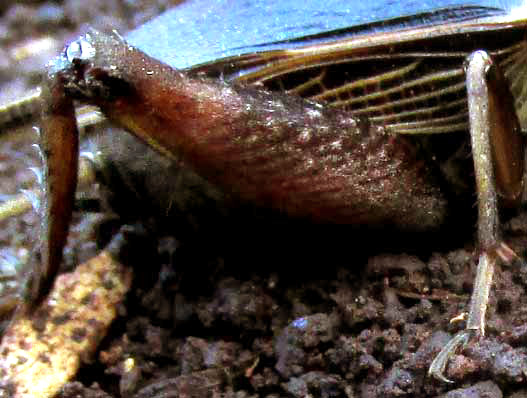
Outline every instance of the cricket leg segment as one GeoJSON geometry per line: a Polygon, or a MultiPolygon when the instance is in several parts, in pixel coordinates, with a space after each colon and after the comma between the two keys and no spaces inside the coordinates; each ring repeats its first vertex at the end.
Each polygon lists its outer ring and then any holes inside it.
{"type": "Polygon", "coordinates": [[[478,242],[481,250],[468,315],[466,329],[460,332],[442,349],[429,368],[429,374],[440,380],[449,382],[443,374],[449,359],[459,347],[463,346],[476,334],[484,335],[485,317],[495,265],[505,247],[501,242],[499,227],[498,193],[503,204],[512,205],[520,200],[522,190],[523,158],[523,144],[519,132],[519,124],[512,102],[512,98],[502,75],[487,53],[478,50],[468,57],[466,67],[466,78],[472,151],[473,155],[478,199],[478,242]]]}
{"type": "Polygon", "coordinates": [[[42,88],[43,110],[40,138],[40,147],[44,160],[43,180],[44,190],[40,204],[41,220],[40,243],[40,264],[34,268],[33,273],[29,275],[26,296],[27,309],[34,308],[48,293],[58,271],[62,258],[62,251],[66,241],[73,207],[74,197],[77,182],[78,138],[73,101],[66,93],[60,73],[51,72],[42,88]]]}

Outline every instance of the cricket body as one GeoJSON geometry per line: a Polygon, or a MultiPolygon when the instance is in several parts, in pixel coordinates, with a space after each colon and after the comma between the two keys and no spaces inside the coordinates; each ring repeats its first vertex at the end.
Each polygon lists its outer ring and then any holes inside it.
{"type": "MultiPolygon", "coordinates": [[[[478,197],[478,241],[481,252],[466,330],[458,333],[432,364],[430,373],[446,381],[442,374],[450,355],[476,333],[484,334],[484,319],[494,264],[501,259],[509,260],[515,254],[500,240],[498,206],[518,204],[523,190],[523,139],[519,133],[527,122],[525,103],[526,52],[525,29],[527,22],[511,11],[492,7],[458,6],[357,25],[345,12],[335,26],[309,32],[303,19],[286,26],[293,36],[268,37],[274,30],[262,26],[262,37],[251,44],[243,43],[244,33],[233,27],[242,41],[205,58],[187,60],[163,58],[155,47],[144,53],[116,34],[108,36],[92,31],[66,48],[65,52],[52,63],[43,89],[44,111],[41,129],[41,146],[45,161],[45,199],[41,207],[42,217],[41,265],[29,282],[29,302],[38,302],[47,292],[59,266],[71,216],[76,179],[78,142],[73,100],[98,106],[110,121],[125,128],[165,156],[187,167],[237,200],[314,222],[390,226],[409,231],[425,231],[440,228],[448,215],[448,201],[428,163],[424,161],[404,134],[470,132],[478,197]]],[[[269,22],[295,8],[286,2],[270,11],[257,2],[233,13],[233,18],[244,12],[254,16],[263,13],[269,22]]],[[[177,23],[185,18],[173,18],[157,25],[172,35],[182,34],[177,23]]],[[[223,7],[225,2],[215,2],[206,15],[212,21],[195,21],[209,28],[214,25],[214,7],[223,7]]],[[[314,1],[306,8],[315,14],[334,8],[314,1]]],[[[138,30],[129,36],[131,43],[144,33],[138,30]]],[[[224,20],[220,28],[229,29],[224,20]]]]}

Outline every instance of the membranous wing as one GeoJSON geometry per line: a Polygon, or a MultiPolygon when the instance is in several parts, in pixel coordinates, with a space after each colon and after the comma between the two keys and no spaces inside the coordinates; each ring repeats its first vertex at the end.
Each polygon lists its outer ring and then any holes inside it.
{"type": "Polygon", "coordinates": [[[301,10],[289,0],[270,5],[262,1],[236,2],[217,0],[204,4],[202,0],[193,0],[184,8],[178,7],[162,17],[164,21],[131,33],[126,39],[137,43],[143,33],[153,33],[148,29],[162,29],[155,34],[159,41],[138,44],[141,49],[174,66],[195,73],[262,86],[270,90],[279,90],[348,110],[353,115],[366,118],[391,132],[400,134],[449,132],[467,129],[467,104],[463,64],[467,55],[478,49],[489,51],[500,65],[510,83],[522,127],[527,127],[526,91],[527,65],[526,21],[527,11],[509,0],[506,10],[503,3],[489,0],[466,6],[456,0],[442,0],[440,9],[426,10],[426,2],[412,0],[371,2],[320,1],[306,0],[301,10]],[[167,30],[179,30],[183,38],[191,39],[178,41],[167,54],[162,42],[167,30]]]}
{"type": "MultiPolygon", "coordinates": [[[[527,93],[527,44],[525,40],[525,26],[520,23],[509,25],[485,24],[479,17],[460,22],[443,22],[439,25],[410,28],[359,35],[325,44],[310,45],[297,49],[275,50],[220,60],[194,69],[212,74],[212,68],[225,77],[263,86],[272,90],[281,90],[307,98],[345,109],[357,117],[367,117],[371,122],[382,125],[390,132],[404,134],[442,133],[467,129],[467,105],[463,62],[469,53],[480,48],[490,52],[501,67],[509,81],[523,129],[527,126],[525,105],[527,93]]],[[[472,11],[477,15],[487,11],[490,15],[497,10],[476,8],[466,8],[455,11],[472,11]]],[[[454,10],[440,10],[439,13],[450,13],[454,10]]]]}

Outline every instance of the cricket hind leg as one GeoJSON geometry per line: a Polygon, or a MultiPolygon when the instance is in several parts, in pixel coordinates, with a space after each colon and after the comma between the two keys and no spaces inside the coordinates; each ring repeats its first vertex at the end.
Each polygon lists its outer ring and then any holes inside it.
{"type": "Polygon", "coordinates": [[[495,266],[499,260],[512,261],[517,255],[501,241],[499,214],[499,205],[511,207],[519,204],[523,190],[523,165],[524,159],[523,138],[520,133],[520,127],[514,106],[513,99],[505,79],[497,66],[485,51],[476,51],[468,57],[465,66],[471,141],[477,190],[478,212],[478,241],[480,253],[465,329],[459,332],[450,340],[432,362],[428,374],[445,382],[452,382],[443,375],[450,357],[461,347],[465,346],[469,340],[477,335],[484,335],[485,325],[485,316],[495,266]]]}

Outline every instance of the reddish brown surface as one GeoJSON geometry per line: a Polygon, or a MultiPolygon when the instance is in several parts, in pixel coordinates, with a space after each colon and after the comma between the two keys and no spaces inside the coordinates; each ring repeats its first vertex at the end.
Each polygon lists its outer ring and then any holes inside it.
{"type": "MultiPolygon", "coordinates": [[[[466,309],[472,283],[475,255],[470,232],[452,251],[438,252],[444,236],[426,237],[432,249],[420,250],[419,257],[401,254],[396,247],[384,255],[369,246],[367,258],[347,229],[341,229],[333,245],[326,239],[281,243],[269,235],[279,235],[281,225],[274,232],[242,230],[243,239],[229,237],[230,221],[224,221],[203,241],[182,237],[179,242],[167,236],[167,226],[159,229],[150,227],[149,218],[156,212],[154,201],[136,202],[132,195],[120,202],[157,233],[148,239],[130,234],[132,252],[128,254],[130,264],[135,262],[135,287],[92,363],[83,366],[76,380],[66,385],[60,397],[269,397],[391,397],[436,396],[456,388],[458,396],[521,396],[526,393],[527,327],[526,268],[516,265],[499,268],[491,297],[486,338],[472,342],[462,355],[455,356],[446,375],[457,383],[448,386],[426,378],[426,371],[435,354],[461,325],[448,325],[448,320],[466,309]],[[135,367],[125,366],[132,357],[135,367]],[[260,241],[244,249],[246,242],[260,241]]],[[[51,34],[63,38],[87,21],[125,31],[136,17],[125,18],[127,7],[118,2],[67,2],[65,14],[52,3],[27,2],[15,6],[0,5],[5,10],[0,20],[0,39],[4,52],[29,35],[51,34]],[[48,6],[56,13],[36,13],[48,6]]],[[[28,139],[23,141],[2,136],[0,155],[0,193],[12,194],[33,179],[27,165],[37,164],[28,139]]],[[[0,242],[2,253],[27,254],[35,237],[36,216],[29,214],[0,224],[0,242]]],[[[66,253],[66,265],[74,265],[95,252],[92,216],[77,217],[66,253]]],[[[8,62],[0,68],[3,96],[22,92],[33,83],[32,75],[42,66],[16,66],[8,62]]],[[[522,214],[506,225],[506,240],[522,257],[527,247],[527,218],[522,214]]],[[[145,170],[145,166],[138,162],[136,170],[145,170]]]]}
{"type": "Polygon", "coordinates": [[[406,137],[389,135],[381,129],[352,117],[345,112],[302,101],[295,97],[266,92],[250,87],[230,86],[223,83],[189,78],[139,51],[132,49],[118,38],[92,32],[86,40],[94,47],[96,55],[84,65],[62,72],[66,81],[74,81],[79,87],[79,97],[99,106],[110,119],[125,127],[166,155],[190,167],[210,182],[227,191],[226,197],[314,222],[353,225],[380,225],[410,231],[427,231],[439,228],[446,219],[447,203],[430,168],[406,137]],[[101,86],[110,94],[100,99],[101,86]]]}

